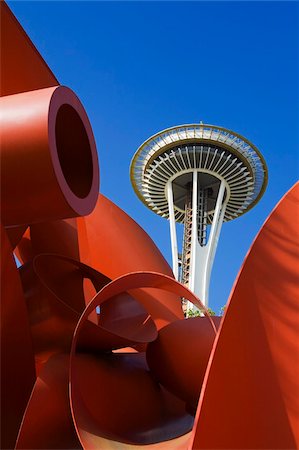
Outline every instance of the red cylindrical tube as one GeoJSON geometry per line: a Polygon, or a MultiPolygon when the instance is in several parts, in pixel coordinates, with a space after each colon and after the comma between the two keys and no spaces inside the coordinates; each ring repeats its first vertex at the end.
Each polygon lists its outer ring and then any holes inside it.
{"type": "Polygon", "coordinates": [[[61,86],[47,88],[8,96],[0,98],[1,123],[0,139],[1,145],[1,207],[2,219],[5,225],[16,225],[27,224],[57,219],[88,215],[93,209],[97,199],[99,188],[99,171],[96,147],[91,127],[85,110],[77,96],[68,88],[61,86]]]}

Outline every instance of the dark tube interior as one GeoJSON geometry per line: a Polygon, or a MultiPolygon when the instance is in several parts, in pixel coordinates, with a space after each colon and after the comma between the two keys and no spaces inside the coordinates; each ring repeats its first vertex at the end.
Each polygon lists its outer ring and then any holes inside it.
{"type": "Polygon", "coordinates": [[[89,139],[83,123],[79,115],[72,106],[65,104],[60,107],[57,114],[55,131],[56,135],[56,143],[58,155],[62,171],[66,181],[69,187],[76,196],[80,198],[86,198],[91,189],[93,176],[93,171],[92,154],[89,139]]]}

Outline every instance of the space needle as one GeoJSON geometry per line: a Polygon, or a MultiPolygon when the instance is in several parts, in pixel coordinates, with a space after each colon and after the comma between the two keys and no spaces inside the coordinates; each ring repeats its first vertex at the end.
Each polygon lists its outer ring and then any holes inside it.
{"type": "Polygon", "coordinates": [[[145,205],[160,216],[169,219],[173,268],[174,276],[184,284],[208,307],[209,282],[215,254],[222,224],[240,216],[255,206],[264,193],[267,183],[267,169],[264,158],[259,151],[249,140],[230,130],[217,126],[200,123],[183,125],[166,129],[152,136],[139,147],[132,160],[130,170],[131,181],[136,194],[145,205]],[[182,249],[178,251],[176,223],[183,223],[184,227],[182,249]]]}

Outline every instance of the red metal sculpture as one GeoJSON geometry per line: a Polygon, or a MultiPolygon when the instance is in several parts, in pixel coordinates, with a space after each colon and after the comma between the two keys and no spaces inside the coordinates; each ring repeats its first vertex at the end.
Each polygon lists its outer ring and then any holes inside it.
{"type": "Polygon", "coordinates": [[[298,219],[299,196],[299,182],[283,198],[266,221],[254,242],[239,274],[209,362],[209,368],[206,374],[205,387],[199,403],[196,421],[201,424],[195,435],[194,448],[209,448],[296,449],[299,444],[299,367],[298,361],[299,351],[299,266],[298,262],[299,236],[298,220],[294,217],[294,212],[298,219]],[[210,423],[211,419],[218,432],[210,434],[210,423]],[[214,408],[216,402],[224,407],[214,408]]]}
{"type": "Polygon", "coordinates": [[[294,215],[299,203],[299,184],[289,191],[270,215],[253,244],[237,279],[223,319],[211,318],[201,302],[185,287],[174,280],[170,267],[150,238],[129,216],[103,195],[99,193],[99,173],[96,149],[91,127],[82,104],[71,90],[61,86],[6,5],[1,1],[1,49],[3,61],[1,87],[1,290],[1,449],[120,449],[145,448],[149,450],[260,449],[299,449],[299,325],[299,264],[299,231],[294,215]],[[203,317],[184,319],[181,298],[189,299],[202,311],[203,317]],[[13,250],[22,264],[17,270],[13,250]]]}

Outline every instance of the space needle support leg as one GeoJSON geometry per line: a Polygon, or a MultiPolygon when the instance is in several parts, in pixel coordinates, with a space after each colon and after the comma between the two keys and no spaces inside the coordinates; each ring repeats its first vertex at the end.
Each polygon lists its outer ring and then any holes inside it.
{"type": "Polygon", "coordinates": [[[208,245],[213,246],[213,247],[217,246],[220,230],[222,224],[223,218],[223,208],[222,204],[225,191],[225,183],[222,181],[220,185],[217,200],[213,219],[209,237],[208,245]]]}
{"type": "Polygon", "coordinates": [[[176,225],[174,211],[173,192],[172,183],[170,180],[167,184],[167,194],[169,213],[170,232],[171,240],[172,261],[173,263],[173,272],[176,280],[178,280],[179,271],[178,268],[178,247],[177,242],[176,225]]]}
{"type": "MultiPolygon", "coordinates": [[[[213,236],[212,233],[212,229],[210,234],[209,243],[211,241],[211,246],[210,259],[209,263],[212,267],[214,259],[221,229],[224,218],[228,198],[223,202],[225,191],[225,184],[222,180],[219,190],[216,207],[214,215],[215,223],[215,227],[213,231],[213,236]],[[217,203],[219,199],[219,204],[217,203]],[[218,210],[217,208],[218,205],[218,210]]],[[[213,228],[214,224],[214,219],[211,227],[213,228]]]]}
{"type": "MultiPolygon", "coordinates": [[[[189,289],[193,292],[195,292],[195,287],[197,272],[198,268],[196,262],[197,256],[198,236],[198,222],[197,218],[198,216],[197,212],[198,196],[198,175],[197,171],[193,171],[193,175],[192,198],[192,221],[191,244],[190,276],[189,281],[189,289]]],[[[188,302],[187,305],[187,309],[193,309],[193,305],[188,302]]]]}
{"type": "Polygon", "coordinates": [[[201,247],[197,241],[196,249],[195,268],[196,276],[194,284],[194,293],[199,297],[206,307],[208,306],[208,300],[210,279],[212,268],[214,258],[217,246],[226,207],[226,201],[223,202],[225,191],[225,182],[221,181],[218,194],[212,223],[208,241],[206,245],[201,247]]]}

